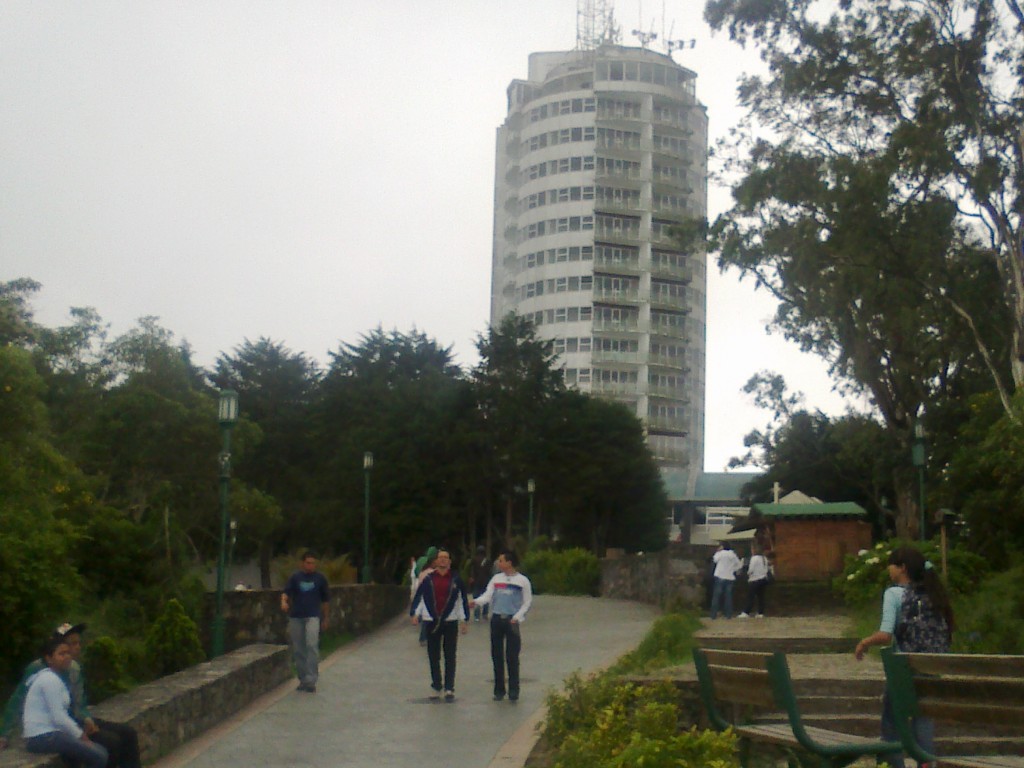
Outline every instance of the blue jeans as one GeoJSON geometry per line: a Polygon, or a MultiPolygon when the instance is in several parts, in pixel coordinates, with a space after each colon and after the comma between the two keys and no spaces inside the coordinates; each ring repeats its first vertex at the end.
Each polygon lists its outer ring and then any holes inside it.
{"type": "Polygon", "coordinates": [[[82,764],[89,768],[105,768],[108,757],[107,749],[98,744],[73,737],[69,734],[62,731],[54,731],[25,739],[28,752],[47,754],[57,754],[68,759],[82,764]]]}
{"type": "Polygon", "coordinates": [[[293,659],[298,679],[302,684],[316,686],[318,677],[320,617],[295,618],[289,617],[289,633],[292,646],[293,659]]]}
{"type": "Polygon", "coordinates": [[[722,610],[727,618],[731,619],[733,612],[733,605],[732,596],[734,584],[734,580],[723,579],[715,576],[710,617],[716,620],[719,610],[722,610]]]}
{"type": "MultiPolygon", "coordinates": [[[[930,718],[920,717],[912,719],[912,728],[917,742],[923,749],[931,754],[935,754],[935,734],[934,721],[930,718]]],[[[888,690],[886,690],[883,697],[883,706],[881,724],[881,736],[884,741],[900,741],[888,690]]],[[[878,755],[877,762],[886,762],[892,768],[904,768],[904,756],[902,752],[878,755]]]]}

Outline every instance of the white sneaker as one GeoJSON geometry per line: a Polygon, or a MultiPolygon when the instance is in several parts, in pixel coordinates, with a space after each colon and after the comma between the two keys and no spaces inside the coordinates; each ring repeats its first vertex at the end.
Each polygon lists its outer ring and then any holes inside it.
{"type": "Polygon", "coordinates": [[[436,690],[431,687],[429,695],[429,698],[435,700],[440,699],[442,693],[438,690],[436,690]]]}
{"type": "Polygon", "coordinates": [[[757,613],[755,618],[759,619],[763,619],[764,618],[764,614],[760,614],[760,612],[758,615],[757,613]]]}
{"type": "Polygon", "coordinates": [[[738,615],[738,618],[745,619],[751,617],[745,612],[743,612],[738,615]]]}

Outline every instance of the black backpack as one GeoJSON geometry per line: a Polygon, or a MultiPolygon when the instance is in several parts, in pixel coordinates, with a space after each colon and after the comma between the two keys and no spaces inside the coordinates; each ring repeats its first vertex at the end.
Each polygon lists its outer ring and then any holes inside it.
{"type": "Polygon", "coordinates": [[[903,652],[942,653],[950,650],[949,627],[944,616],[934,608],[925,590],[906,587],[904,591],[900,610],[895,627],[895,637],[897,649],[903,652]]]}

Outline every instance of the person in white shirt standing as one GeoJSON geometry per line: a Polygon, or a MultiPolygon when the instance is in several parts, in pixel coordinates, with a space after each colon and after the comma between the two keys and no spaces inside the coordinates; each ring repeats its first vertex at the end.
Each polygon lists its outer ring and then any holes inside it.
{"type": "Polygon", "coordinates": [[[27,751],[35,753],[55,753],[91,768],[105,768],[108,760],[108,752],[104,747],[92,741],[82,728],[70,715],[71,697],[69,690],[61,676],[67,673],[72,661],[71,651],[65,638],[59,635],[49,638],[42,650],[42,659],[47,666],[29,679],[23,714],[23,733],[27,751]]]}
{"type": "Polygon", "coordinates": [[[511,550],[505,550],[500,553],[497,561],[500,572],[492,577],[484,593],[470,602],[470,608],[491,604],[491,653],[494,672],[493,698],[496,702],[504,699],[507,693],[509,701],[514,702],[519,699],[520,691],[519,657],[521,649],[520,625],[532,605],[532,586],[530,580],[517,570],[519,562],[516,553],[511,550]],[[506,665],[508,674],[508,686],[506,691],[506,665]]]}
{"type": "Polygon", "coordinates": [[[723,611],[727,619],[731,619],[733,612],[733,603],[732,598],[736,572],[742,568],[742,562],[732,550],[731,545],[727,543],[721,543],[713,558],[715,566],[714,575],[714,583],[710,616],[713,620],[717,618],[719,610],[723,611]]]}
{"type": "Polygon", "coordinates": [[[763,619],[765,611],[765,596],[772,568],[767,558],[762,551],[756,550],[750,560],[747,573],[748,581],[748,588],[747,601],[745,609],[738,618],[748,618],[752,615],[763,619]],[[757,606],[757,613],[754,614],[755,601],[757,606]]]}

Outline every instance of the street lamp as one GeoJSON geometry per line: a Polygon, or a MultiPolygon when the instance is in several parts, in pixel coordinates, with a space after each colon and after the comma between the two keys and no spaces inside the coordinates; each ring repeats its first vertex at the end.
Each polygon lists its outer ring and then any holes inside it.
{"type": "Polygon", "coordinates": [[[370,581],[371,573],[369,555],[369,525],[370,503],[370,474],[373,467],[373,453],[368,451],[364,453],[363,461],[364,475],[364,535],[363,568],[363,577],[362,582],[367,585],[370,581]]]}
{"type": "Polygon", "coordinates": [[[222,449],[218,457],[219,465],[220,529],[216,595],[216,609],[214,617],[211,656],[216,657],[224,653],[225,622],[223,612],[223,600],[225,584],[225,565],[228,522],[228,506],[231,469],[230,438],[231,430],[238,418],[238,393],[232,390],[222,390],[219,395],[218,408],[218,419],[222,435],[222,449]]]}
{"type": "Polygon", "coordinates": [[[919,537],[923,542],[926,538],[925,531],[926,524],[925,507],[925,469],[926,465],[925,444],[925,430],[922,422],[918,420],[913,427],[914,441],[912,447],[912,465],[918,468],[920,525],[919,537]]]}
{"type": "Polygon", "coordinates": [[[528,524],[527,539],[528,543],[532,543],[533,531],[534,509],[534,495],[536,488],[534,479],[528,479],[527,487],[529,499],[529,507],[528,524]]]}

